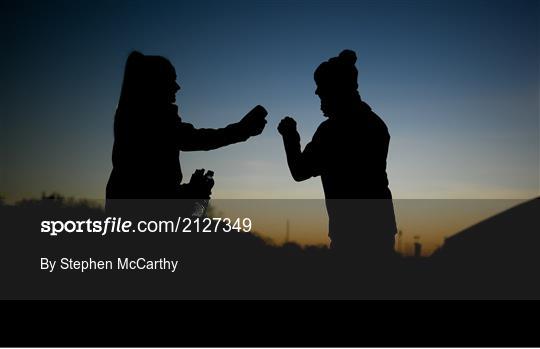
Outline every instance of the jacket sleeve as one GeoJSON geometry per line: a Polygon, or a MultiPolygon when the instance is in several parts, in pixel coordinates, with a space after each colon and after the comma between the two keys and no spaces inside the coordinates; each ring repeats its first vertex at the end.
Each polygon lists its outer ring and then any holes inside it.
{"type": "Polygon", "coordinates": [[[232,144],[245,141],[249,138],[249,133],[238,124],[231,124],[224,128],[214,129],[209,129],[203,128],[197,129],[191,124],[183,122],[179,119],[176,125],[176,133],[177,145],[181,151],[190,151],[211,150],[232,144]]]}
{"type": "Polygon", "coordinates": [[[313,137],[311,142],[306,145],[303,151],[301,151],[300,141],[295,139],[285,141],[285,149],[287,156],[288,163],[291,174],[296,181],[302,181],[312,177],[321,175],[322,171],[322,158],[323,156],[319,129],[313,137]]]}
{"type": "Polygon", "coordinates": [[[322,174],[321,164],[323,155],[321,149],[320,145],[316,139],[314,139],[306,145],[302,153],[302,157],[301,161],[302,165],[307,173],[312,177],[318,176],[322,174]]]}

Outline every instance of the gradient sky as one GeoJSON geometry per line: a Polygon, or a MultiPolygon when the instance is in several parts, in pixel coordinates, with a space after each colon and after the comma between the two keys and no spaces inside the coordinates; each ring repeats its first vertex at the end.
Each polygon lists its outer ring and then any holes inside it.
{"type": "Polygon", "coordinates": [[[182,89],[177,99],[184,119],[200,127],[221,127],[242,117],[254,104],[263,104],[269,111],[269,122],[264,134],[252,141],[211,152],[183,153],[182,166],[187,175],[200,166],[216,170],[215,197],[323,198],[318,178],[296,185],[289,176],[276,126],[284,114],[297,118],[304,145],[322,120],[311,74],[318,64],[348,47],[358,53],[360,94],[388,124],[392,137],[388,165],[391,188],[396,198],[528,198],[539,194],[539,3],[535,1],[464,1],[219,1],[215,2],[145,1],[4,1],[2,11],[3,40],[2,69],[2,193],[9,198],[39,195],[43,189],[80,197],[102,198],[111,167],[112,123],[126,57],[132,49],[168,57],[176,67],[182,89]]]}
{"type": "Polygon", "coordinates": [[[386,122],[392,135],[388,160],[390,186],[395,198],[530,198],[539,195],[539,1],[317,1],[80,1],[3,1],[1,5],[2,49],[1,57],[1,194],[10,200],[39,195],[43,191],[56,191],[72,197],[103,198],[111,164],[113,115],[119,94],[125,60],[131,50],[166,56],[175,65],[182,89],[176,99],[183,119],[200,127],[222,127],[241,118],[253,105],[262,104],[269,110],[268,124],[263,134],[253,140],[211,152],[182,153],[181,161],[186,178],[196,168],[214,169],[216,175],[215,198],[323,198],[323,194],[319,178],[296,184],[290,177],[276,126],[284,115],[296,117],[304,146],[323,119],[314,91],[313,70],[323,61],[348,48],[357,51],[360,94],[386,122]]]}

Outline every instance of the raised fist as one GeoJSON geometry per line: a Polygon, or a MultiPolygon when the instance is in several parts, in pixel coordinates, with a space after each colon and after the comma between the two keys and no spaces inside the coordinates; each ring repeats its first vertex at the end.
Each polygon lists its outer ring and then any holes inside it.
{"type": "Polygon", "coordinates": [[[288,116],[284,118],[283,118],[279,124],[277,128],[279,133],[283,136],[289,136],[297,134],[297,126],[296,121],[292,118],[288,116]]]}
{"type": "Polygon", "coordinates": [[[248,136],[254,136],[260,134],[263,130],[267,122],[265,119],[268,113],[265,108],[260,105],[258,105],[255,107],[242,118],[238,124],[245,130],[248,136]]]}

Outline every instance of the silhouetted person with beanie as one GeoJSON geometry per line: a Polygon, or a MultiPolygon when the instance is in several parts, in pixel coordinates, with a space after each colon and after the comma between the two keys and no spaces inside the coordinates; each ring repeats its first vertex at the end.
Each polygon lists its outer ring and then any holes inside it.
{"type": "Polygon", "coordinates": [[[388,130],[385,124],[359,96],[357,80],[358,72],[355,67],[356,55],[353,51],[345,50],[339,56],[322,63],[315,71],[314,76],[317,87],[315,92],[321,100],[321,110],[327,119],[318,127],[311,141],[302,152],[295,120],[287,116],[279,123],[278,130],[283,138],[289,169],[295,181],[303,181],[314,176],[321,176],[329,219],[329,236],[331,240],[331,249],[338,255],[356,258],[384,258],[393,255],[394,237],[396,230],[394,213],[386,170],[386,161],[390,138],[388,130]]]}
{"type": "Polygon", "coordinates": [[[120,98],[117,108],[114,123],[113,169],[108,182],[106,192],[107,199],[168,199],[205,198],[209,196],[213,182],[201,179],[198,172],[194,175],[193,183],[180,185],[183,177],[179,159],[180,151],[195,151],[216,149],[231,144],[245,141],[250,137],[260,134],[265,126],[267,111],[261,106],[257,106],[238,122],[219,129],[197,129],[191,124],[183,122],[178,113],[178,108],[175,104],[175,94],[181,89],[176,80],[176,72],[170,61],[163,57],[144,55],[138,52],[132,52],[127,59],[120,98]]]}

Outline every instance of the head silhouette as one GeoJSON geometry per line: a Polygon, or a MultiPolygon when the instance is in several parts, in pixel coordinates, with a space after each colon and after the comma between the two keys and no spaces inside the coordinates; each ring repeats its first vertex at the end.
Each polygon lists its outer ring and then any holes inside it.
{"type": "Polygon", "coordinates": [[[350,106],[359,100],[357,77],[358,73],[355,64],[357,58],[355,52],[351,50],[344,50],[339,55],[324,62],[315,70],[314,77],[317,87],[315,92],[319,97],[321,101],[321,109],[324,115],[328,117],[336,117],[350,109],[350,106]]]}
{"type": "Polygon", "coordinates": [[[169,60],[161,56],[155,56],[145,55],[134,50],[129,56],[126,63],[124,77],[120,99],[118,106],[118,110],[138,110],[150,108],[157,108],[169,105],[175,103],[175,96],[180,87],[176,82],[176,72],[169,60]]]}

